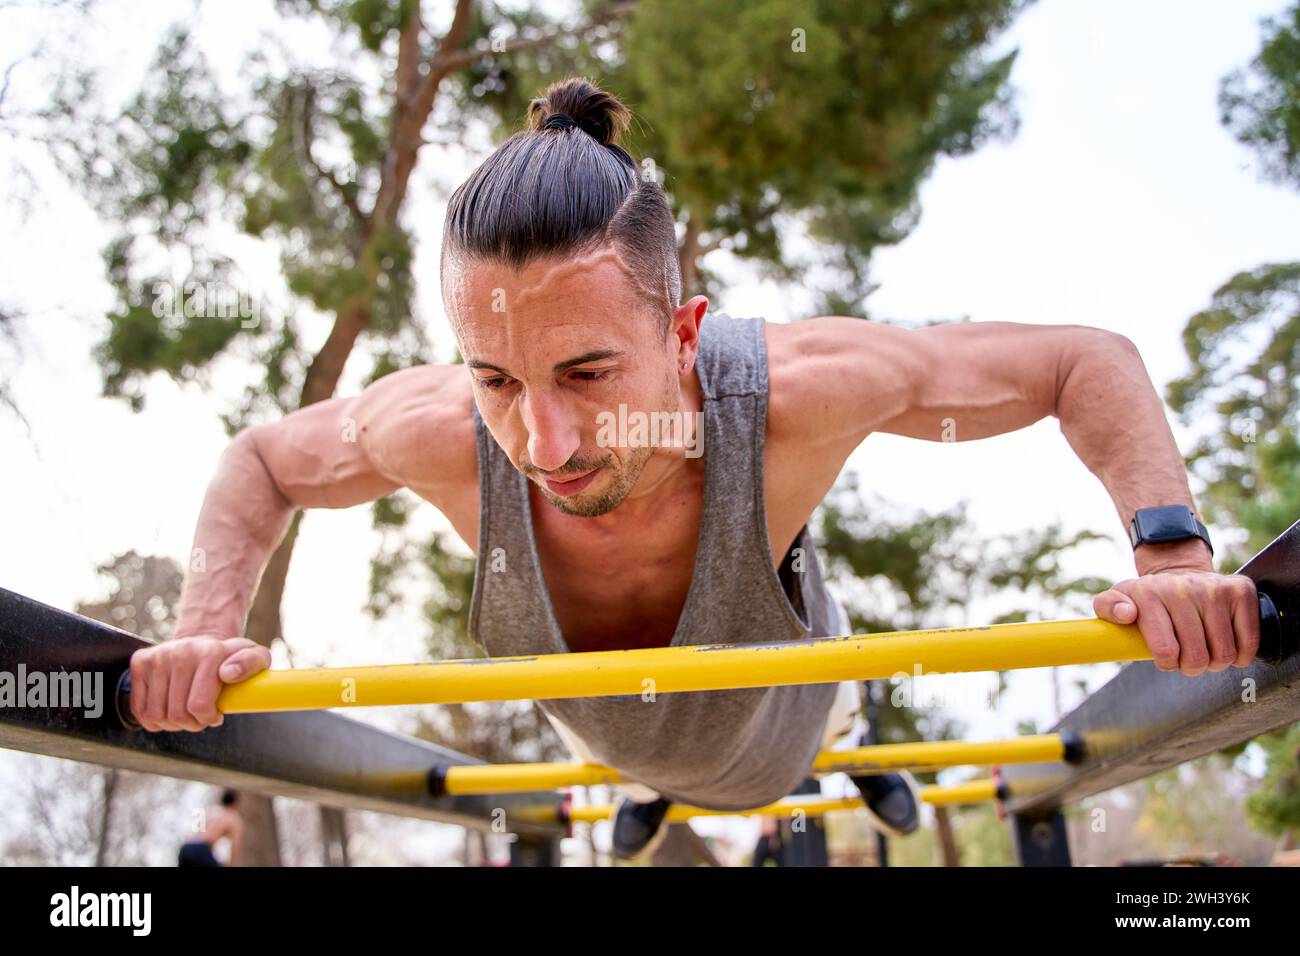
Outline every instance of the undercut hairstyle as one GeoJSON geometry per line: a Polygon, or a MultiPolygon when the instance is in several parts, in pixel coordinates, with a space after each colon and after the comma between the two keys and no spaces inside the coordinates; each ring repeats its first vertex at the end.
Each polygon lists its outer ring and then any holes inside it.
{"type": "Polygon", "coordinates": [[[449,261],[467,265],[479,261],[522,269],[536,260],[571,258],[610,244],[633,272],[629,278],[641,299],[660,317],[666,333],[682,293],[675,224],[666,195],[654,177],[643,177],[636,162],[617,140],[628,128],[632,114],[621,101],[582,78],[572,77],[552,84],[528,106],[527,128],[514,134],[492,153],[451,196],[444,229],[440,266],[444,278],[449,261]]]}

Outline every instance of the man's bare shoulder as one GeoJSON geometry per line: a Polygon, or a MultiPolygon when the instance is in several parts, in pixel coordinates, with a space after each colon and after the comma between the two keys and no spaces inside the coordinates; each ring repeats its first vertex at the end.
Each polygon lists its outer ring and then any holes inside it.
{"type": "Polygon", "coordinates": [[[765,328],[769,385],[768,410],[768,429],[771,437],[797,439],[815,443],[817,423],[835,416],[837,384],[833,374],[829,379],[826,374],[835,370],[836,352],[842,345],[844,319],[836,317],[818,317],[791,323],[767,322],[765,328]]]}
{"type": "Polygon", "coordinates": [[[425,365],[394,372],[374,382],[357,398],[354,410],[359,441],[371,461],[389,478],[415,490],[475,479],[477,470],[474,426],[472,416],[473,395],[468,373],[464,365],[425,365]]]}

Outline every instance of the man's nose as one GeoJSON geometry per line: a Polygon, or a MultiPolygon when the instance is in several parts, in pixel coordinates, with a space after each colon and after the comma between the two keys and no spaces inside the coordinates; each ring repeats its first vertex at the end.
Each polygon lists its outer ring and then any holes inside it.
{"type": "Polygon", "coordinates": [[[529,458],[534,467],[549,472],[559,469],[579,450],[581,443],[581,431],[577,417],[560,403],[545,396],[529,396],[523,403],[522,409],[524,424],[529,434],[527,446],[529,458]]]}

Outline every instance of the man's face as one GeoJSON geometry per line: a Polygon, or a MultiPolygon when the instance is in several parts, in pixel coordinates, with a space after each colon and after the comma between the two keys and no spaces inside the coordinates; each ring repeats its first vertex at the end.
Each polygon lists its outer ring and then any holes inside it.
{"type": "Polygon", "coordinates": [[[613,510],[629,495],[656,449],[649,447],[603,447],[598,440],[600,413],[643,412],[678,410],[680,399],[677,359],[681,340],[637,293],[620,256],[609,246],[572,259],[534,262],[519,273],[507,266],[483,263],[449,264],[443,276],[449,314],[471,376],[480,416],[518,470],[531,479],[554,506],[570,515],[597,516],[613,510]]]}

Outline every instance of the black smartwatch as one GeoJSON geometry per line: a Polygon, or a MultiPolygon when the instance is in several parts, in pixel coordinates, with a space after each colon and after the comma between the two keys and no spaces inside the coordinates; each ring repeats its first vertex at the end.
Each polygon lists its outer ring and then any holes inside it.
{"type": "Polygon", "coordinates": [[[1130,537],[1135,550],[1140,544],[1155,544],[1170,543],[1199,538],[1205,542],[1213,556],[1213,548],[1205,525],[1197,519],[1191,508],[1185,505],[1170,505],[1138,509],[1130,525],[1130,537]]]}

